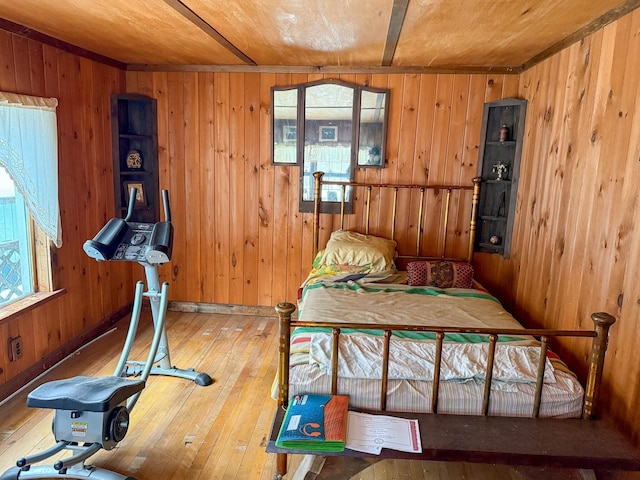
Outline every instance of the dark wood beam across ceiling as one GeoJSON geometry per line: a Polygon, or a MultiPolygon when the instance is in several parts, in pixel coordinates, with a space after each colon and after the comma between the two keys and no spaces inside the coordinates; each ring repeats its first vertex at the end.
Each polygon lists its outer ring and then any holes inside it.
{"type": "Polygon", "coordinates": [[[336,66],[332,65],[320,66],[253,65],[208,65],[168,64],[127,64],[127,71],[193,72],[276,73],[287,73],[316,74],[320,73],[333,74],[444,74],[518,74],[522,72],[522,66],[495,67],[473,66],[440,67],[422,66],[350,66],[346,65],[336,66]]]}
{"type": "Polygon", "coordinates": [[[167,4],[204,32],[211,37],[236,56],[249,65],[256,65],[256,62],[250,58],[229,41],[210,25],[183,3],[179,0],[164,0],[167,4]]]}
{"type": "Polygon", "coordinates": [[[401,31],[403,25],[409,2],[409,0],[394,0],[389,25],[382,62],[382,66],[391,66],[401,31]]]}

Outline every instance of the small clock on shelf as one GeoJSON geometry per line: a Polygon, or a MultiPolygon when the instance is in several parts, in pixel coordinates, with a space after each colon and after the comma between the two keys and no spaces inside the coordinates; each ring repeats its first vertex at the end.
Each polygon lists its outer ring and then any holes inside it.
{"type": "Polygon", "coordinates": [[[138,150],[130,150],[126,158],[126,168],[133,170],[141,170],[143,166],[143,160],[141,152],[138,150]]]}

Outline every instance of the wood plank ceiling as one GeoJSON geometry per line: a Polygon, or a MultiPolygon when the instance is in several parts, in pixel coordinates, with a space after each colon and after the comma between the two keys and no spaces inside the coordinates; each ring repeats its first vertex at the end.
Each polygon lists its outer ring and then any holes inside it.
{"type": "Polygon", "coordinates": [[[511,0],[250,0],[0,0],[0,28],[63,46],[78,53],[99,56],[131,70],[176,70],[203,69],[252,70],[287,69],[300,71],[385,69],[389,71],[495,71],[518,73],[564,47],[638,7],[640,0],[526,0],[515,2],[511,0]]]}

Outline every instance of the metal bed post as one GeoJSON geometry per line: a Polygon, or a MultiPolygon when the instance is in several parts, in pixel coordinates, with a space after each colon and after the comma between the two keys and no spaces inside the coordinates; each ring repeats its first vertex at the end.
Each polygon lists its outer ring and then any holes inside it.
{"type": "Polygon", "coordinates": [[[320,203],[320,193],[322,176],[324,175],[324,172],[314,172],[313,175],[315,180],[314,193],[314,203],[313,226],[313,254],[314,260],[319,248],[319,225],[320,203]]]}
{"type": "MultiPolygon", "coordinates": [[[[295,310],[295,306],[287,301],[277,304],[275,308],[279,318],[279,352],[278,375],[278,408],[286,408],[288,404],[289,371],[290,363],[290,351],[291,315],[295,310]]],[[[277,454],[276,461],[276,467],[277,475],[284,476],[287,472],[287,454],[277,454]]]]}
{"type": "Polygon", "coordinates": [[[470,263],[473,257],[477,227],[478,204],[479,204],[480,189],[481,177],[474,177],[473,180],[472,208],[470,224],[469,238],[467,260],[470,263]]]}
{"type": "Polygon", "coordinates": [[[583,418],[590,419],[596,417],[605,356],[608,340],[609,329],[616,321],[615,317],[605,312],[596,312],[590,316],[595,325],[595,330],[597,335],[593,340],[592,347],[589,359],[589,371],[586,384],[583,414],[583,418]]]}
{"type": "MultiPolygon", "coordinates": [[[[421,187],[420,192],[420,197],[418,213],[416,232],[416,257],[420,256],[420,252],[421,240],[423,211],[424,205],[425,189],[421,187]]],[[[395,202],[394,204],[394,221],[395,219],[395,202]]],[[[395,227],[395,220],[394,222],[394,229],[395,227]]]]}

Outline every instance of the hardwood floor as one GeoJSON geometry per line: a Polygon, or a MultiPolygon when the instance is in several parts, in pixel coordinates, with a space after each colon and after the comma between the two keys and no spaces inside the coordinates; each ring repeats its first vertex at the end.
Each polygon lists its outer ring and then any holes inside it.
{"type": "MultiPolygon", "coordinates": [[[[274,317],[169,312],[167,323],[172,365],[208,373],[214,380],[213,385],[202,387],[183,379],[152,375],[131,415],[131,425],[126,437],[112,451],[99,451],[86,463],[135,477],[139,480],[202,479],[271,480],[275,469],[275,457],[264,452],[275,405],[269,394],[277,366],[278,328],[274,317]]],[[[15,464],[16,459],[52,446],[51,411],[26,408],[27,393],[46,381],[79,375],[96,376],[111,375],[125,336],[128,318],[113,330],[59,364],[22,391],[0,405],[0,474],[15,464]]],[[[406,461],[384,461],[366,469],[352,478],[366,480],[419,479],[427,480],[492,479],[525,480],[542,478],[552,480],[585,478],[578,472],[560,469],[526,469],[501,466],[457,463],[406,461]]],[[[153,332],[147,311],[131,357],[144,359],[153,332]]],[[[289,454],[289,479],[293,478],[302,457],[289,454]]]]}

